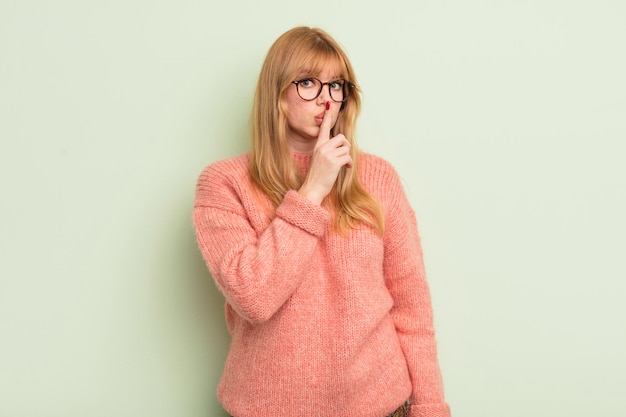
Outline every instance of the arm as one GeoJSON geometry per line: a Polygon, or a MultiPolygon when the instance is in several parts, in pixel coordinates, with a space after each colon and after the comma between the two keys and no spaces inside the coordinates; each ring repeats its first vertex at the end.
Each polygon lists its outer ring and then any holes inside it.
{"type": "Polygon", "coordinates": [[[401,345],[405,356],[413,386],[409,417],[450,417],[450,410],[444,399],[442,380],[438,363],[430,294],[426,279],[420,240],[415,215],[408,202],[398,178],[394,171],[389,190],[392,197],[385,234],[385,253],[384,270],[386,282],[394,301],[394,306],[391,311],[401,345]]]}
{"type": "MultiPolygon", "coordinates": [[[[254,191],[244,189],[245,195],[237,192],[237,188],[221,173],[209,167],[199,178],[194,209],[194,224],[198,243],[203,256],[218,286],[228,302],[239,315],[252,322],[261,322],[270,319],[295,291],[304,276],[320,237],[324,234],[330,216],[326,210],[311,203],[295,191],[289,191],[276,210],[276,215],[267,228],[259,233],[252,227],[241,200],[254,198],[254,191]]],[[[249,202],[248,204],[261,211],[260,205],[249,202]]]]}

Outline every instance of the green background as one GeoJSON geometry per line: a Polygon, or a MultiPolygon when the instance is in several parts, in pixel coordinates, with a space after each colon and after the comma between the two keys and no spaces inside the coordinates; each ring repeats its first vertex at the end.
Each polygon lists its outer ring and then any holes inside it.
{"type": "Polygon", "coordinates": [[[625,143],[626,135],[626,3],[620,0],[464,1],[249,1],[0,1],[0,417],[177,417],[224,416],[214,393],[229,343],[221,299],[195,246],[191,217],[195,180],[204,165],[245,151],[252,93],[264,54],[277,36],[294,25],[320,26],[336,37],[349,53],[363,89],[364,108],[358,131],[360,146],[391,161],[400,173],[419,219],[433,297],[441,363],[447,396],[455,417],[626,416],[626,305],[626,269],[624,265],[626,194],[625,143]]]}

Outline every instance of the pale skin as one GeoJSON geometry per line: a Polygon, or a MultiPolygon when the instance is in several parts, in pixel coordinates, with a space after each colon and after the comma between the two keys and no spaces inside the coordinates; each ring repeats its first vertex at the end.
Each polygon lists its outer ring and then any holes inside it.
{"type": "MultiPolygon", "coordinates": [[[[328,86],[324,86],[321,93],[315,100],[307,101],[301,99],[296,90],[295,85],[291,85],[287,91],[287,100],[289,107],[287,138],[290,149],[295,152],[312,154],[311,166],[306,178],[298,192],[314,204],[319,205],[330,192],[336,180],[340,170],[344,166],[351,167],[352,161],[350,154],[350,143],[342,133],[331,137],[331,130],[337,119],[342,104],[332,100],[329,93],[328,86]]],[[[330,81],[338,78],[327,72],[320,75],[320,80],[330,81]]]]}

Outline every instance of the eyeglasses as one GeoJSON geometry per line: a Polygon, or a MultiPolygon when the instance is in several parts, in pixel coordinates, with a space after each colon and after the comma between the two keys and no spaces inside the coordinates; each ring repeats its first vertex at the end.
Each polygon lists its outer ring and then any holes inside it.
{"type": "Polygon", "coordinates": [[[306,101],[311,101],[317,98],[321,93],[324,86],[327,85],[331,99],[335,102],[345,102],[351,93],[355,85],[345,80],[341,79],[323,83],[317,78],[305,78],[300,80],[292,81],[295,85],[299,96],[306,101]]]}

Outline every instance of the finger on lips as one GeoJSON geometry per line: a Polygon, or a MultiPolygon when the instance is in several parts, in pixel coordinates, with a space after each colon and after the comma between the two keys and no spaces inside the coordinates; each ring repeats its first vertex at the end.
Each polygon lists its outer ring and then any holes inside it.
{"type": "MultiPolygon", "coordinates": [[[[330,107],[330,102],[326,102],[325,110],[320,129],[318,137],[318,142],[317,146],[321,146],[324,142],[325,143],[331,142],[330,146],[337,148],[337,149],[345,147],[347,156],[349,154],[349,150],[351,146],[350,142],[341,134],[338,135],[332,138],[330,136],[331,127],[332,123],[332,115],[329,111],[330,107]]],[[[345,164],[348,168],[352,168],[352,162],[351,160],[345,164]]]]}
{"type": "MultiPolygon", "coordinates": [[[[332,120],[332,116],[328,110],[326,110],[323,117],[319,132],[318,139],[321,139],[326,140],[330,139],[330,133],[332,120]]],[[[327,108],[329,107],[329,103],[327,101],[327,108]]]]}

